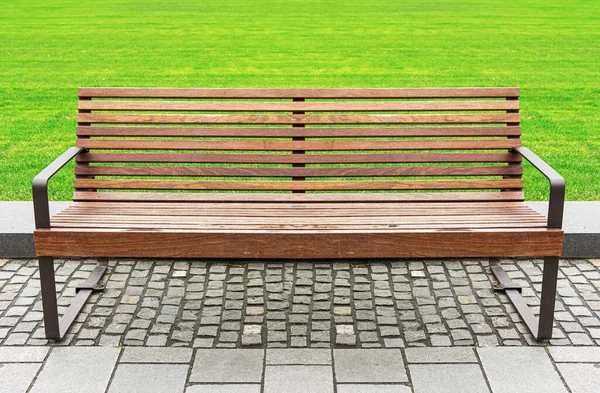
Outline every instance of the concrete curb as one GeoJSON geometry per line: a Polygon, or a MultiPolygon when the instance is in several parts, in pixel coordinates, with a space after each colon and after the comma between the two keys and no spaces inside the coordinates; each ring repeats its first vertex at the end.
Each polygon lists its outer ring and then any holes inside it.
{"type": "MultiPolygon", "coordinates": [[[[565,232],[564,251],[563,256],[569,258],[600,258],[600,202],[566,202],[564,228],[565,232]]],[[[32,202],[0,202],[0,258],[31,258],[35,256],[33,237],[34,223],[32,202]]],[[[528,204],[534,209],[545,215],[547,211],[547,202],[529,202],[528,204]]],[[[51,213],[55,214],[68,206],[71,202],[51,202],[51,213]]]]}

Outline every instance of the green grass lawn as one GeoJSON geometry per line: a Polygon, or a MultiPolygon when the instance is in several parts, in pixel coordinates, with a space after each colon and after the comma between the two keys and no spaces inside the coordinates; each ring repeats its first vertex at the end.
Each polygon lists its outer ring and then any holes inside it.
{"type": "MultiPolygon", "coordinates": [[[[524,142],[566,177],[568,200],[600,200],[600,189],[600,1],[579,1],[549,0],[486,0],[459,2],[453,0],[345,1],[217,1],[113,0],[109,1],[69,0],[0,0],[0,200],[29,200],[31,178],[75,141],[77,86],[236,87],[396,87],[521,86],[524,142]]],[[[542,176],[526,168],[527,199],[545,199],[548,185],[542,176]]],[[[72,171],[63,171],[52,184],[51,199],[69,200],[72,190],[72,171]]]]}

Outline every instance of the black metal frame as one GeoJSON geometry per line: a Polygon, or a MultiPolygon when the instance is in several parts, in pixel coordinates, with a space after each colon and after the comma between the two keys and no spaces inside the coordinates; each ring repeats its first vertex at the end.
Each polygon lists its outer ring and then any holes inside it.
{"type": "MultiPolygon", "coordinates": [[[[108,258],[99,258],[97,265],[85,282],[77,286],[75,299],[60,319],[58,313],[53,257],[39,257],[39,264],[42,300],[46,338],[50,340],[61,340],[68,330],[92,293],[103,289],[98,283],[108,267],[108,258]]],[[[32,185],[34,214],[36,229],[50,228],[50,217],[48,195],[48,186],[49,180],[78,154],[86,150],[80,147],[72,147],[55,160],[34,178],[32,185]]]]}
{"type": "MultiPolygon", "coordinates": [[[[535,317],[532,311],[524,301],[520,293],[521,289],[518,285],[511,281],[507,274],[497,262],[492,263],[491,270],[499,283],[493,289],[505,292],[535,338],[539,341],[551,339],[554,317],[559,260],[558,256],[549,256],[544,258],[544,263],[539,318],[535,317]]],[[[547,178],[550,183],[549,203],[547,227],[558,229],[562,228],[565,190],[565,181],[563,177],[529,149],[525,147],[517,147],[512,150],[517,152],[547,178]]]]}

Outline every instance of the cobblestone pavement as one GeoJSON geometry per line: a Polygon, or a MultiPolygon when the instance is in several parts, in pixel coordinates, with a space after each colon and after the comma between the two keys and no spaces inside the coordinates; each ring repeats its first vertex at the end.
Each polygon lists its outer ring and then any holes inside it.
{"type": "MultiPolygon", "coordinates": [[[[392,348],[430,346],[508,346],[537,345],[504,294],[493,293],[488,260],[368,262],[257,262],[239,263],[192,261],[111,260],[109,270],[104,278],[107,287],[103,293],[93,295],[61,345],[106,346],[178,346],[198,348],[272,348],[281,347],[304,348],[392,348]]],[[[600,345],[600,260],[563,260],[560,267],[556,322],[552,345],[600,345]]],[[[45,345],[36,260],[0,260],[0,346],[45,345]]],[[[529,305],[539,305],[542,260],[510,260],[501,261],[509,276],[523,286],[523,295],[529,305]]],[[[59,303],[64,310],[75,294],[74,287],[83,281],[94,267],[95,260],[57,260],[57,284],[61,291],[59,303]]]]}
{"type": "Polygon", "coordinates": [[[171,393],[332,393],[428,393],[436,392],[455,393],[512,393],[516,392],[539,393],[596,393],[600,376],[600,347],[492,347],[482,348],[460,347],[439,347],[392,349],[301,349],[279,348],[255,349],[203,349],[160,347],[66,347],[0,346],[0,392],[19,393],[59,392],[64,393],[130,393],[134,392],[171,393]]]}

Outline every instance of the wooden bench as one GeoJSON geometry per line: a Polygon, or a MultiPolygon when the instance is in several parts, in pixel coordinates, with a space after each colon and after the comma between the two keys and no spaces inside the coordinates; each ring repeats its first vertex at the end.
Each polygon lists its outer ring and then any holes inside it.
{"type": "Polygon", "coordinates": [[[545,257],[540,315],[537,319],[518,295],[518,289],[496,263],[491,269],[537,339],[551,338],[559,256],[562,252],[564,179],[520,143],[519,88],[369,89],[222,89],[79,88],[77,144],[33,179],[36,227],[35,242],[39,260],[46,334],[49,339],[61,339],[106,270],[108,257],[312,259],[363,258],[545,257]],[[59,319],[54,278],[53,257],[84,257],[99,257],[99,264],[86,283],[80,286],[73,305],[59,319]],[[529,161],[551,181],[549,219],[529,208],[523,201],[522,157],[529,161]],[[47,180],[72,159],[76,158],[73,205],[50,219],[47,180]]]}

